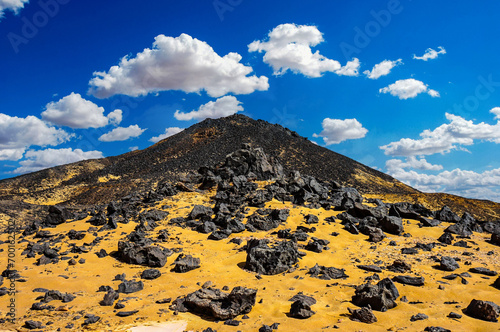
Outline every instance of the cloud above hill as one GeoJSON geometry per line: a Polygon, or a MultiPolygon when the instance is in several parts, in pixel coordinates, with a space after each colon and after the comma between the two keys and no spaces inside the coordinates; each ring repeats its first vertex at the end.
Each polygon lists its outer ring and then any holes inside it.
{"type": "Polygon", "coordinates": [[[99,98],[106,98],[114,95],[121,94],[135,97],[170,90],[179,90],[188,93],[197,93],[205,90],[211,97],[219,97],[229,93],[238,94],[250,94],[257,90],[261,91],[269,89],[268,78],[264,76],[257,77],[256,75],[249,76],[253,71],[252,67],[243,65],[240,61],[242,57],[237,53],[231,52],[221,58],[210,45],[186,34],[182,34],[176,38],[158,34],[151,49],[147,48],[133,57],[127,56],[123,57],[118,65],[112,67],[106,72],[95,72],[89,83],[90,87],[89,93],[99,98]]]}

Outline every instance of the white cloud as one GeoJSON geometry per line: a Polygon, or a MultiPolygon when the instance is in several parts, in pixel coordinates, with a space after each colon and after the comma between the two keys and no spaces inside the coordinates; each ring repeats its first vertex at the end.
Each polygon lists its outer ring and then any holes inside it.
{"type": "Polygon", "coordinates": [[[164,139],[174,135],[184,130],[184,128],[174,127],[170,127],[165,129],[165,133],[158,136],[152,137],[149,141],[156,143],[164,139]]]}
{"type": "Polygon", "coordinates": [[[495,115],[495,119],[500,120],[500,107],[494,107],[494,108],[490,110],[490,114],[491,113],[495,115]]]}
{"type": "Polygon", "coordinates": [[[368,78],[373,79],[378,79],[379,77],[388,75],[394,67],[398,65],[403,64],[402,59],[400,59],[393,61],[389,60],[385,60],[374,66],[371,71],[367,70],[363,72],[368,78]]]}
{"type": "Polygon", "coordinates": [[[129,151],[134,151],[139,150],[139,147],[137,146],[131,146],[133,147],[129,147],[129,151]]]}
{"type": "Polygon", "coordinates": [[[476,124],[461,117],[452,114],[446,113],[446,117],[451,123],[444,124],[433,130],[425,130],[420,134],[421,139],[416,140],[408,138],[404,138],[399,141],[390,143],[380,147],[386,155],[399,156],[407,156],[430,155],[438,153],[447,153],[455,149],[463,149],[463,146],[469,146],[473,144],[475,140],[485,140],[500,144],[500,118],[494,126],[483,122],[476,124]]]}
{"type": "Polygon", "coordinates": [[[123,94],[135,97],[166,90],[181,90],[187,93],[205,91],[212,97],[218,97],[229,93],[240,94],[249,94],[257,90],[267,90],[269,86],[267,77],[248,76],[254,69],[239,62],[243,58],[237,53],[229,53],[222,58],[205,42],[201,41],[186,34],[182,34],[176,38],[160,35],[156,37],[152,49],[147,49],[133,57],[126,56],[122,58],[119,65],[111,67],[108,72],[95,72],[93,79],[89,82],[90,86],[89,93],[99,98],[106,98],[118,94],[123,94]]]}
{"type": "Polygon", "coordinates": [[[411,157],[406,158],[406,163],[399,159],[393,159],[386,161],[386,167],[388,171],[392,173],[400,171],[406,168],[411,168],[421,170],[429,170],[438,171],[443,169],[443,165],[435,165],[430,163],[424,158],[418,159],[414,156],[409,156],[411,157]]]}
{"type": "Polygon", "coordinates": [[[446,50],[442,47],[440,46],[438,47],[439,51],[437,51],[431,48],[428,48],[424,54],[425,55],[418,57],[420,56],[413,55],[413,59],[424,60],[422,61],[427,61],[430,59],[436,59],[439,55],[440,54],[446,54],[446,50]]]}
{"type": "Polygon", "coordinates": [[[59,126],[65,126],[76,129],[98,128],[106,126],[110,122],[116,124],[121,123],[122,111],[120,110],[116,110],[108,114],[108,117],[104,116],[104,108],[98,106],[92,102],[82,98],[81,95],[74,92],[56,102],[47,103],[45,111],[41,113],[42,119],[46,121],[50,122],[59,126]]]}
{"type": "Polygon", "coordinates": [[[444,171],[437,174],[424,174],[412,170],[408,171],[401,169],[389,170],[389,174],[399,180],[417,189],[428,192],[445,192],[467,197],[485,199],[490,199],[499,201],[500,195],[499,187],[500,185],[500,169],[496,169],[479,173],[471,171],[456,169],[449,171],[444,171]]]}
{"type": "Polygon", "coordinates": [[[147,129],[142,129],[137,125],[132,125],[128,127],[118,127],[107,133],[99,137],[99,141],[108,142],[120,141],[124,141],[130,138],[134,138],[139,136],[147,129]]]}
{"type": "Polygon", "coordinates": [[[426,92],[433,97],[439,97],[439,93],[436,91],[428,88],[428,86],[422,82],[411,78],[409,79],[399,80],[392,84],[379,90],[380,93],[389,93],[394,96],[398,97],[399,99],[403,100],[416,97],[418,94],[426,92]]]}
{"type": "Polygon", "coordinates": [[[120,124],[122,120],[122,116],[123,114],[122,110],[118,109],[117,109],[112,112],[110,112],[107,116],[108,119],[110,124],[115,125],[117,125],[116,126],[120,124]]]}
{"type": "Polygon", "coordinates": [[[12,117],[8,115],[0,113],[0,160],[18,160],[27,148],[33,145],[40,146],[56,146],[69,140],[72,136],[63,130],[48,126],[46,123],[34,116],[27,116],[26,118],[12,117]]]}
{"type": "Polygon", "coordinates": [[[351,61],[348,61],[346,65],[335,71],[335,73],[341,76],[358,76],[359,74],[358,69],[359,71],[360,63],[359,59],[355,58],[351,61]]]}
{"type": "Polygon", "coordinates": [[[48,149],[36,151],[32,150],[27,151],[25,155],[26,160],[20,162],[21,167],[14,170],[13,173],[20,174],[37,171],[43,169],[65,164],[77,162],[83,160],[103,158],[102,152],[98,151],[91,151],[85,152],[80,149],[65,148],[67,149],[48,149]]]}
{"type": "Polygon", "coordinates": [[[194,119],[198,120],[202,120],[208,118],[214,118],[212,119],[228,116],[236,113],[240,111],[243,111],[243,107],[241,106],[241,102],[237,100],[234,96],[225,96],[214,101],[216,102],[211,101],[206,104],[200,106],[197,111],[192,111],[188,113],[183,113],[178,110],[174,113],[174,117],[178,120],[184,121],[188,121],[194,119]]]}
{"type": "Polygon", "coordinates": [[[360,122],[355,119],[347,119],[343,120],[335,119],[325,118],[322,123],[323,131],[319,134],[313,134],[313,137],[322,137],[326,145],[338,144],[346,140],[353,139],[359,139],[365,137],[368,130],[364,128],[360,122]]]}
{"type": "Polygon", "coordinates": [[[268,33],[268,41],[255,41],[248,45],[249,52],[265,52],[263,61],[271,66],[274,71],[274,75],[281,75],[290,70],[295,73],[300,73],[308,77],[320,77],[325,72],[335,72],[342,68],[338,61],[326,58],[317,51],[313,53],[311,48],[324,41],[322,34],[317,27],[312,26],[289,24],[281,24],[268,33]]]}
{"type": "Polygon", "coordinates": [[[12,11],[17,14],[19,10],[23,8],[25,4],[29,2],[29,0],[0,0],[0,20],[4,15],[4,11],[8,10],[12,11]]]}

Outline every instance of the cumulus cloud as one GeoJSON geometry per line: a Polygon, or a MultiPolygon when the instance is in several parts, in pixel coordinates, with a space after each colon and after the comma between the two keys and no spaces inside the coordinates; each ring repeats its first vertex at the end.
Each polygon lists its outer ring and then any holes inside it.
{"type": "Polygon", "coordinates": [[[408,171],[401,168],[389,170],[390,175],[407,184],[420,190],[428,192],[432,191],[437,192],[442,192],[453,193],[462,196],[474,198],[498,200],[500,197],[498,189],[500,185],[500,169],[495,169],[479,173],[471,171],[463,170],[457,168],[451,171],[444,171],[437,174],[426,174],[417,172],[413,170],[408,171]]]}
{"type": "Polygon", "coordinates": [[[0,20],[4,15],[4,11],[8,10],[12,11],[17,14],[19,10],[23,8],[25,4],[29,2],[29,0],[0,0],[0,20]]]}
{"type": "Polygon", "coordinates": [[[40,150],[39,151],[31,150],[27,151],[25,155],[26,160],[20,162],[21,167],[14,170],[13,173],[20,174],[36,171],[60,165],[77,162],[83,160],[103,158],[102,152],[98,151],[89,151],[85,152],[80,149],[73,150],[72,148],[60,149],[50,149],[40,150]]]}
{"type": "Polygon", "coordinates": [[[404,138],[399,141],[390,143],[380,147],[386,155],[399,156],[407,156],[430,155],[438,153],[447,153],[455,149],[463,149],[463,146],[469,146],[473,144],[475,140],[485,140],[500,144],[500,118],[494,126],[483,122],[476,124],[461,117],[452,114],[446,113],[446,119],[451,123],[444,124],[433,130],[425,130],[420,134],[421,138],[417,140],[408,138],[404,138]]]}
{"type": "Polygon", "coordinates": [[[338,144],[346,140],[353,139],[359,139],[364,137],[369,130],[365,129],[359,121],[355,119],[347,119],[343,120],[335,119],[325,118],[322,123],[323,131],[319,134],[313,134],[313,137],[322,137],[326,145],[338,144]]]}
{"type": "Polygon", "coordinates": [[[47,125],[45,122],[34,116],[29,116],[25,118],[13,117],[0,113],[0,160],[19,160],[27,148],[34,145],[43,147],[46,146],[56,146],[69,140],[72,136],[63,130],[47,125]]]}
{"type": "Polygon", "coordinates": [[[397,172],[403,169],[407,168],[411,168],[421,170],[427,170],[438,171],[443,169],[443,165],[435,165],[430,163],[424,158],[417,159],[415,156],[411,156],[406,159],[406,163],[399,159],[391,159],[386,162],[386,167],[389,172],[397,172]]]}
{"type": "Polygon", "coordinates": [[[367,70],[363,72],[369,79],[378,79],[379,77],[388,75],[394,67],[398,65],[403,64],[402,59],[400,59],[393,61],[389,60],[385,60],[377,64],[373,67],[371,71],[367,70]]]}
{"type": "Polygon", "coordinates": [[[106,142],[123,141],[127,140],[131,138],[139,137],[146,129],[142,129],[137,125],[132,125],[128,127],[118,127],[114,129],[108,133],[104,134],[99,137],[99,141],[106,142]]]}
{"type": "Polygon", "coordinates": [[[178,120],[184,121],[188,121],[194,119],[198,120],[202,120],[208,118],[214,118],[212,119],[228,116],[236,113],[240,111],[243,111],[243,107],[241,106],[241,102],[237,100],[234,96],[226,96],[216,100],[215,102],[211,101],[206,104],[200,106],[198,110],[187,113],[181,112],[178,110],[174,113],[174,117],[178,120]]]}
{"type": "Polygon", "coordinates": [[[500,120],[500,107],[494,107],[494,108],[490,110],[490,114],[491,113],[495,115],[495,119],[500,120]]]}
{"type": "Polygon", "coordinates": [[[295,73],[300,73],[308,77],[320,77],[325,72],[335,72],[342,68],[338,61],[326,58],[317,51],[313,53],[311,48],[319,44],[324,41],[322,34],[317,27],[312,26],[289,24],[281,24],[269,32],[267,41],[255,41],[248,45],[249,52],[265,52],[263,61],[271,66],[274,71],[274,75],[280,75],[284,74],[289,70],[295,73]]]}
{"type": "Polygon", "coordinates": [[[56,102],[47,103],[45,111],[41,113],[42,119],[46,121],[50,122],[59,126],[66,126],[75,129],[99,128],[105,126],[110,122],[114,124],[121,122],[122,114],[122,110],[116,110],[108,114],[108,117],[104,116],[104,108],[98,106],[92,102],[84,99],[80,94],[74,92],[56,102]]]}
{"type": "Polygon", "coordinates": [[[341,76],[358,76],[359,74],[360,63],[359,59],[355,58],[352,60],[347,62],[347,64],[339,69],[335,71],[335,73],[341,76]]]}
{"type": "Polygon", "coordinates": [[[175,38],[162,35],[156,36],[152,49],[147,49],[133,57],[126,56],[121,59],[119,65],[111,67],[108,72],[95,72],[93,79],[89,82],[90,86],[89,93],[99,98],[106,98],[118,94],[122,94],[136,97],[165,90],[179,90],[189,93],[205,90],[211,97],[219,97],[229,93],[240,94],[249,94],[257,90],[267,90],[269,86],[267,76],[249,76],[254,69],[239,62],[243,58],[237,53],[229,53],[222,58],[205,42],[201,41],[186,34],[182,34],[175,38]]]}
{"type": "Polygon", "coordinates": [[[416,97],[419,93],[427,93],[433,97],[439,97],[439,93],[436,91],[428,88],[428,86],[422,82],[411,78],[409,79],[399,80],[392,84],[379,90],[380,93],[389,93],[394,96],[398,97],[399,99],[403,100],[416,97]]]}
{"type": "Polygon", "coordinates": [[[184,130],[184,128],[174,127],[170,127],[165,129],[165,133],[158,136],[152,137],[149,141],[156,143],[164,139],[174,135],[184,130]]]}
{"type": "Polygon", "coordinates": [[[429,48],[425,51],[424,55],[419,57],[420,56],[413,55],[413,59],[424,60],[422,61],[427,61],[430,59],[435,59],[441,54],[446,54],[446,50],[442,47],[440,46],[438,47],[439,51],[437,51],[431,48],[429,48]]]}

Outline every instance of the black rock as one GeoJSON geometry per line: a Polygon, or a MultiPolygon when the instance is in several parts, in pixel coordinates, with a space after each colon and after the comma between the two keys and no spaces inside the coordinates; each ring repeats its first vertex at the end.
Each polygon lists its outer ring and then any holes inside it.
{"type": "Polygon", "coordinates": [[[195,258],[190,255],[188,255],[180,254],[176,259],[174,262],[175,266],[174,265],[173,271],[179,273],[184,273],[195,269],[200,267],[200,260],[199,258],[195,258]]]}
{"type": "Polygon", "coordinates": [[[377,322],[377,318],[376,317],[371,309],[367,307],[363,307],[363,308],[354,310],[350,308],[348,308],[348,310],[351,316],[351,320],[369,324],[377,322]]]}
{"type": "Polygon", "coordinates": [[[498,273],[495,271],[490,270],[486,268],[480,267],[475,267],[477,268],[473,268],[469,269],[470,272],[475,273],[482,274],[488,276],[496,276],[498,273]]]}
{"type": "Polygon", "coordinates": [[[470,247],[466,241],[462,240],[458,241],[453,244],[453,246],[466,248],[470,248],[470,247]]]}
{"type": "Polygon", "coordinates": [[[315,224],[319,223],[319,218],[316,216],[312,214],[309,214],[305,216],[305,223],[308,224],[315,224]]]}
{"type": "Polygon", "coordinates": [[[135,314],[140,310],[135,310],[131,311],[123,311],[117,312],[116,316],[121,317],[127,317],[135,314]]]}
{"type": "Polygon", "coordinates": [[[257,290],[240,287],[235,287],[229,294],[217,289],[208,288],[199,290],[184,297],[180,297],[174,300],[170,308],[172,310],[182,312],[190,312],[210,316],[216,319],[224,320],[233,319],[242,314],[248,314],[252,309],[255,304],[257,290]]]}
{"type": "Polygon", "coordinates": [[[312,297],[303,295],[302,296],[293,302],[290,309],[289,316],[295,318],[301,319],[305,319],[310,317],[315,314],[315,312],[311,310],[311,306],[315,304],[316,304],[316,300],[312,297]]]}
{"type": "Polygon", "coordinates": [[[210,235],[208,238],[208,239],[218,241],[228,238],[232,233],[233,232],[229,229],[225,229],[223,230],[217,230],[210,234],[210,235]]]}
{"type": "Polygon", "coordinates": [[[389,279],[385,278],[375,285],[367,284],[362,285],[356,288],[355,294],[352,299],[352,303],[360,307],[365,307],[370,306],[374,310],[381,311],[385,311],[393,308],[397,305],[395,301],[399,296],[399,292],[393,282],[389,279]]]}
{"type": "Polygon", "coordinates": [[[108,252],[107,254],[106,250],[102,249],[100,251],[96,253],[96,254],[98,258],[102,258],[108,256],[108,252]]]}
{"type": "Polygon", "coordinates": [[[457,319],[461,319],[462,317],[463,316],[459,314],[454,312],[450,312],[447,317],[450,318],[457,319]]]}
{"type": "Polygon", "coordinates": [[[411,265],[405,261],[401,260],[395,260],[392,265],[388,266],[387,269],[392,272],[400,273],[411,272],[411,265]]]}
{"type": "Polygon", "coordinates": [[[204,234],[208,234],[214,232],[217,228],[217,227],[214,222],[209,221],[205,221],[196,228],[197,231],[204,234]]]}
{"type": "Polygon", "coordinates": [[[241,322],[242,321],[232,320],[226,320],[224,323],[224,325],[233,326],[239,326],[241,322]]]}
{"type": "Polygon", "coordinates": [[[444,328],[440,327],[431,326],[427,327],[426,327],[424,331],[429,332],[451,332],[451,330],[444,328]]]}
{"type": "Polygon", "coordinates": [[[382,270],[379,266],[373,265],[357,265],[357,267],[363,270],[371,272],[375,272],[379,273],[383,271],[382,270]]]}
{"type": "Polygon", "coordinates": [[[86,233],[82,231],[80,231],[70,230],[67,234],[68,238],[72,240],[82,240],[86,235],[86,233]]]}
{"type": "Polygon", "coordinates": [[[500,233],[496,234],[498,233],[493,233],[491,236],[491,240],[490,238],[491,243],[496,245],[500,246],[500,233]]]}
{"type": "Polygon", "coordinates": [[[159,270],[155,269],[146,269],[148,270],[144,270],[141,274],[141,278],[144,279],[149,280],[153,280],[158,278],[161,276],[161,272],[159,270]]]}
{"type": "Polygon", "coordinates": [[[142,246],[139,244],[133,243],[126,241],[118,241],[118,251],[117,255],[120,260],[126,263],[133,264],[142,265],[152,267],[162,267],[166,264],[167,258],[173,254],[171,250],[164,248],[160,246],[142,246]]]}
{"type": "Polygon", "coordinates": [[[425,320],[429,318],[428,316],[422,313],[417,313],[419,314],[413,315],[410,319],[410,321],[415,322],[413,321],[425,320]]]}
{"type": "Polygon", "coordinates": [[[54,227],[61,224],[66,222],[67,219],[71,219],[72,218],[72,214],[65,208],[53,205],[54,206],[50,206],[48,211],[49,213],[46,218],[44,222],[44,225],[50,227],[54,227]]]}
{"type": "Polygon", "coordinates": [[[32,329],[38,329],[42,328],[42,323],[38,321],[37,321],[27,320],[29,321],[25,321],[24,327],[31,330],[32,329]]]}
{"type": "Polygon", "coordinates": [[[207,221],[211,219],[214,212],[210,207],[199,205],[195,205],[193,209],[190,213],[188,217],[188,219],[199,219],[207,221]]]}
{"type": "Polygon", "coordinates": [[[386,232],[391,234],[398,235],[402,234],[404,232],[404,228],[402,223],[402,219],[398,217],[394,216],[386,216],[380,220],[380,223],[382,230],[386,232]]]}
{"type": "Polygon", "coordinates": [[[101,319],[99,318],[101,317],[90,314],[86,314],[85,317],[85,319],[83,325],[87,325],[96,323],[101,319]]]}
{"type": "Polygon", "coordinates": [[[497,322],[500,314],[500,306],[492,302],[486,301],[476,300],[474,298],[465,310],[464,313],[472,317],[487,321],[497,322]]]}
{"type": "Polygon", "coordinates": [[[453,271],[459,268],[459,264],[451,257],[447,256],[443,256],[440,260],[440,269],[446,271],[453,271]]]}
{"type": "Polygon", "coordinates": [[[103,300],[99,302],[101,306],[112,306],[115,300],[116,301],[119,297],[119,293],[111,289],[105,294],[103,300]]]}
{"type": "Polygon", "coordinates": [[[118,287],[118,292],[128,294],[136,292],[143,290],[144,286],[143,282],[142,281],[128,280],[130,281],[124,280],[118,287]]]}
{"type": "Polygon", "coordinates": [[[374,227],[370,227],[369,230],[368,234],[369,236],[369,241],[375,243],[382,241],[386,236],[380,228],[374,227]]]}
{"type": "Polygon", "coordinates": [[[313,277],[324,280],[340,279],[344,279],[348,277],[349,276],[345,274],[345,269],[339,269],[332,267],[319,266],[317,263],[315,266],[308,271],[308,275],[309,274],[313,277]]]}
{"type": "Polygon", "coordinates": [[[249,240],[247,244],[247,257],[244,269],[257,273],[267,275],[274,275],[288,271],[293,265],[297,263],[300,256],[297,248],[297,244],[291,241],[283,241],[271,248],[267,245],[267,241],[257,240],[249,240]]]}
{"type": "Polygon", "coordinates": [[[441,210],[436,213],[436,219],[441,221],[444,222],[456,223],[460,221],[460,217],[452,211],[449,207],[445,206],[441,209],[441,210]]]}
{"type": "Polygon", "coordinates": [[[396,282],[408,285],[417,286],[423,286],[425,281],[424,277],[420,277],[402,276],[395,276],[392,280],[396,282]]]}
{"type": "Polygon", "coordinates": [[[444,232],[438,239],[439,242],[446,244],[451,245],[454,238],[452,234],[448,232],[444,232]]]}
{"type": "Polygon", "coordinates": [[[493,288],[494,287],[498,289],[500,289],[500,277],[498,277],[493,284],[493,288]]]}

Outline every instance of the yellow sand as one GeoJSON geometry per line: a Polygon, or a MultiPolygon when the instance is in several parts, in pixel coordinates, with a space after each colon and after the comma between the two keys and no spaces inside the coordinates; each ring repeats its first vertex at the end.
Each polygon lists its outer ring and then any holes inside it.
{"type": "MultiPolygon", "coordinates": [[[[252,237],[276,239],[269,232],[241,233],[221,241],[207,240],[207,235],[167,225],[169,219],[179,216],[187,216],[194,204],[210,205],[210,194],[183,193],[158,203],[157,208],[164,207],[171,214],[154,233],[166,227],[171,235],[170,241],[160,244],[170,249],[183,248],[185,253],[201,258],[201,268],[180,275],[170,271],[177,254],[169,257],[167,265],[160,269],[162,276],[154,281],[144,280],[145,287],[142,291],[131,294],[120,294],[120,300],[126,299],[124,310],[140,310],[137,314],[124,318],[115,317],[117,310],[99,305],[105,293],[96,293],[100,285],[110,285],[116,290],[120,281],[112,281],[117,274],[125,273],[128,279],[140,280],[140,273],[148,267],[124,264],[111,257],[99,258],[94,253],[103,248],[109,253],[117,249],[117,242],[134,229],[136,223],[120,224],[117,230],[97,233],[105,239],[87,254],[75,255],[75,259],[84,258],[87,263],[68,266],[67,261],[41,266],[35,266],[36,258],[28,259],[20,255],[27,243],[16,244],[18,251],[16,268],[28,282],[17,284],[18,293],[16,298],[18,321],[16,325],[7,323],[0,327],[12,331],[20,328],[26,320],[38,320],[47,325],[44,331],[70,331],[64,327],[69,323],[75,324],[73,330],[82,330],[83,317],[73,321],[75,316],[88,313],[100,316],[101,320],[86,329],[100,331],[154,331],[133,328],[169,323],[178,324],[172,328],[200,331],[208,327],[221,331],[256,331],[264,324],[280,323],[278,331],[315,331],[332,330],[336,324],[340,331],[423,331],[426,326],[442,326],[454,331],[499,331],[500,324],[482,321],[464,315],[459,321],[445,317],[452,311],[459,313],[474,299],[493,301],[500,305],[500,291],[490,286],[495,278],[485,279],[473,273],[468,285],[462,285],[459,279],[448,281],[440,278],[448,273],[431,268],[435,263],[429,257],[438,253],[462,258],[458,273],[467,271],[471,267],[484,266],[500,272],[499,249],[485,241],[487,234],[475,234],[472,238],[480,249],[471,257],[461,255],[465,249],[451,246],[434,248],[432,252],[421,252],[417,255],[405,256],[400,254],[401,247],[413,247],[416,242],[435,242],[447,225],[431,228],[419,228],[416,221],[409,221],[405,228],[413,237],[388,236],[375,250],[369,249],[372,245],[364,235],[353,235],[344,230],[338,221],[333,224],[324,223],[324,219],[339,212],[322,210],[313,210],[273,201],[265,206],[273,208],[290,208],[288,222],[277,229],[291,228],[293,232],[298,225],[304,225],[302,216],[311,213],[321,218],[313,237],[330,240],[330,249],[321,253],[308,252],[294,272],[257,279],[255,274],[242,269],[247,253],[237,250],[241,247],[228,241],[236,236],[245,239],[252,237]],[[409,301],[422,301],[422,305],[397,302],[399,306],[384,313],[374,312],[379,321],[371,325],[350,321],[347,308],[356,308],[350,301],[354,293],[354,286],[364,283],[364,278],[373,274],[356,268],[357,264],[372,264],[381,259],[383,267],[401,258],[413,265],[413,275],[424,275],[426,283],[422,288],[396,284],[401,296],[406,296],[409,301]],[[155,304],[156,300],[181,296],[197,290],[207,281],[211,281],[216,288],[242,286],[258,289],[257,302],[247,320],[241,319],[240,326],[234,327],[204,320],[190,313],[175,314],[168,310],[169,304],[155,304]],[[40,294],[31,291],[38,287],[76,294],[76,299],[66,305],[56,300],[48,304],[60,307],[54,312],[28,310],[40,294]],[[317,313],[309,319],[299,320],[287,317],[291,303],[287,300],[300,291],[315,298],[318,302],[312,307],[317,313]],[[344,268],[349,279],[326,281],[310,277],[306,272],[316,264],[344,268]],[[429,315],[429,320],[410,322],[410,317],[418,313],[429,315]],[[445,281],[444,290],[438,290],[438,281],[445,281]],[[458,301],[457,305],[445,305],[444,301],[458,301]],[[387,246],[390,240],[396,241],[398,246],[387,246]],[[331,236],[332,232],[340,233],[338,237],[331,236]],[[464,265],[465,261],[473,262],[471,266],[464,265]],[[492,249],[495,255],[485,255],[492,249]],[[64,279],[58,275],[66,275],[70,279],[64,279]]],[[[87,230],[91,225],[83,221],[64,224],[49,230],[53,233],[67,233],[70,229],[87,230]]],[[[9,299],[8,295],[0,298],[0,310],[4,316],[9,299]]],[[[93,240],[94,236],[87,234],[83,240],[76,242],[80,245],[93,240]]],[[[3,244],[1,254],[5,263],[7,255],[7,244],[3,244]]],[[[392,277],[397,274],[384,270],[379,277],[392,277]]],[[[68,247],[65,241],[60,251],[65,251],[68,247]]],[[[257,209],[251,207],[248,216],[257,209]]],[[[0,239],[6,241],[6,235],[2,235],[0,239]]]]}

